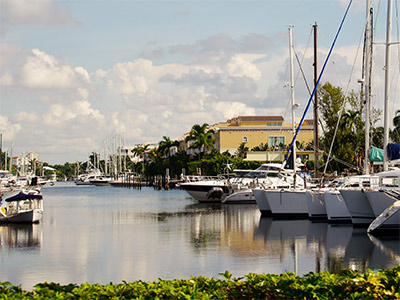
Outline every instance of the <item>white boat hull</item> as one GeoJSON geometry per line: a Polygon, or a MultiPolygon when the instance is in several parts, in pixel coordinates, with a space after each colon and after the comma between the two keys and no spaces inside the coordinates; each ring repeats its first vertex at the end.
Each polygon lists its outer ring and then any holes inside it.
{"type": "Polygon", "coordinates": [[[260,211],[263,216],[269,216],[273,213],[271,213],[271,209],[269,205],[268,201],[266,197],[266,191],[265,189],[257,188],[252,190],[258,207],[260,211]]]}
{"type": "Polygon", "coordinates": [[[221,202],[225,204],[256,204],[256,201],[253,193],[251,189],[245,189],[247,190],[243,190],[237,191],[231,194],[224,198],[221,202]]]}
{"type": "Polygon", "coordinates": [[[320,190],[313,191],[307,190],[306,193],[308,208],[309,214],[309,218],[312,220],[322,220],[327,219],[327,214],[325,202],[324,197],[324,191],[318,191],[320,190]]]}
{"type": "Polygon", "coordinates": [[[355,225],[369,225],[375,218],[375,216],[367,198],[363,190],[359,189],[341,189],[340,192],[346,204],[348,210],[351,216],[352,223],[355,225]]]}
{"type": "Polygon", "coordinates": [[[308,209],[307,199],[306,195],[305,190],[266,190],[266,197],[268,202],[271,209],[272,216],[277,217],[308,217],[309,214],[308,209]]]}
{"type": "Polygon", "coordinates": [[[394,204],[387,208],[372,222],[368,228],[367,233],[382,233],[395,231],[396,232],[400,232],[400,201],[396,201],[394,204]]]}
{"type": "Polygon", "coordinates": [[[349,212],[342,196],[339,191],[335,190],[329,191],[324,191],[324,198],[327,215],[328,221],[330,223],[351,223],[351,216],[349,212]]]}
{"type": "Polygon", "coordinates": [[[392,205],[396,200],[393,198],[387,195],[384,191],[380,190],[381,191],[374,190],[370,190],[372,191],[365,191],[365,194],[367,198],[374,213],[375,217],[377,217],[386,209],[392,205]]]}
{"type": "Polygon", "coordinates": [[[0,218],[0,222],[19,223],[39,223],[43,218],[43,210],[41,209],[33,209],[31,210],[21,211],[17,213],[5,216],[1,215],[0,218]]]}

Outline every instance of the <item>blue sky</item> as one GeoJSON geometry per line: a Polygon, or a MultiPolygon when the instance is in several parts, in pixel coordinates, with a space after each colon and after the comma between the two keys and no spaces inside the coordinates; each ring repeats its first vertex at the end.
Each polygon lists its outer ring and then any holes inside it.
{"type": "MultiPolygon", "coordinates": [[[[3,134],[3,149],[12,150],[15,156],[31,150],[41,153],[41,160],[52,164],[86,160],[91,151],[103,152],[105,139],[111,145],[114,136],[122,135],[127,146],[139,143],[158,143],[164,135],[174,139],[181,136],[195,124],[222,122],[239,115],[283,115],[287,122],[291,122],[288,106],[290,89],[283,87],[289,83],[288,62],[288,25],[293,25],[294,47],[300,57],[305,56],[303,67],[310,82],[312,78],[312,25],[316,22],[319,27],[319,66],[323,62],[348,4],[347,0],[181,1],[86,0],[78,1],[34,0],[1,0],[0,129],[3,134]]],[[[345,90],[358,89],[361,63],[359,49],[365,18],[365,0],[354,0],[322,82],[329,81],[345,90]]],[[[377,45],[374,106],[379,107],[383,103],[382,74],[384,49],[377,45]]],[[[391,110],[400,109],[399,100],[399,48],[392,47],[393,69],[391,110]]],[[[372,1],[376,12],[376,40],[383,42],[385,38],[386,1],[372,1]]],[[[297,79],[296,84],[296,102],[300,102],[299,117],[308,98],[303,80],[297,79]]],[[[393,39],[398,40],[398,17],[394,14],[393,39]]],[[[395,0],[393,7],[397,12],[399,3],[395,0]]]]}

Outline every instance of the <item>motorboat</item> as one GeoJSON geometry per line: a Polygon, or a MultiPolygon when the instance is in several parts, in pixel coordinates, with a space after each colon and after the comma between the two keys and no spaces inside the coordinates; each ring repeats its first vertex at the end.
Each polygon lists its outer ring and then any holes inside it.
{"type": "Polygon", "coordinates": [[[35,189],[30,189],[26,190],[22,189],[17,190],[8,192],[4,194],[0,200],[0,222],[21,223],[37,223],[41,221],[43,217],[43,198],[39,190],[35,189]]]}
{"type": "Polygon", "coordinates": [[[109,177],[101,176],[93,179],[89,179],[90,184],[97,186],[107,186],[111,185],[111,178],[109,177]]]}
{"type": "Polygon", "coordinates": [[[179,188],[183,189],[191,196],[196,200],[201,203],[206,202],[220,202],[226,195],[230,194],[230,186],[228,180],[225,176],[220,175],[218,176],[188,176],[184,177],[184,182],[179,184],[179,188]]]}
{"type": "Polygon", "coordinates": [[[254,170],[232,170],[236,173],[243,173],[242,175],[234,174],[224,174],[216,176],[186,176],[183,182],[179,184],[179,187],[185,190],[196,200],[200,202],[221,202],[230,195],[230,199],[236,203],[239,201],[247,202],[247,200],[253,197],[251,190],[259,186],[267,187],[274,186],[282,186],[289,187],[289,183],[292,179],[289,171],[281,167],[281,164],[271,163],[267,163],[254,170]]]}
{"type": "Polygon", "coordinates": [[[76,185],[92,185],[91,180],[95,180],[101,177],[102,175],[101,171],[97,169],[93,169],[88,172],[84,174],[79,175],[74,181],[76,185]]]}

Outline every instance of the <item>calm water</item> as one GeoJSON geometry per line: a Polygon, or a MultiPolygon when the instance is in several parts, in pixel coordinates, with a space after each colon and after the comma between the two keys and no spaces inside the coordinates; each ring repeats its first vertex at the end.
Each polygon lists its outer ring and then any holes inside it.
{"type": "Polygon", "coordinates": [[[0,226],[0,281],[9,281],[30,290],[36,283],[48,281],[64,284],[85,282],[106,284],[137,280],[152,281],[161,279],[189,278],[192,274],[220,278],[219,274],[228,270],[237,277],[250,273],[270,273],[295,272],[300,275],[307,273],[327,270],[333,272],[347,267],[363,271],[369,268],[375,270],[400,265],[400,239],[378,239],[368,236],[365,228],[360,229],[349,226],[331,226],[325,223],[313,223],[307,220],[275,220],[261,217],[256,205],[222,205],[198,204],[183,190],[156,191],[147,187],[141,190],[110,187],[79,187],[71,183],[58,183],[55,187],[43,187],[45,212],[43,222],[39,224],[19,226],[13,225],[0,226]]]}

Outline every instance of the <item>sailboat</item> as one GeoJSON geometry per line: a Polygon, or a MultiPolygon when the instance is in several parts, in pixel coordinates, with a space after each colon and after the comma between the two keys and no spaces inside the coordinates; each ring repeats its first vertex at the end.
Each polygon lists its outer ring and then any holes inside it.
{"type": "MultiPolygon", "coordinates": [[[[295,145],[292,145],[293,170],[291,170],[292,176],[293,177],[292,184],[283,188],[269,187],[270,188],[252,189],[261,213],[265,215],[271,215],[275,217],[309,217],[308,200],[305,192],[306,184],[305,180],[300,177],[296,172],[297,168],[296,149],[295,145]]],[[[289,34],[289,52],[291,88],[292,120],[293,137],[296,135],[295,112],[296,105],[294,99],[294,84],[293,59],[292,26],[288,26],[289,34]]],[[[284,168],[285,164],[283,164],[282,169],[284,168]]]]}

